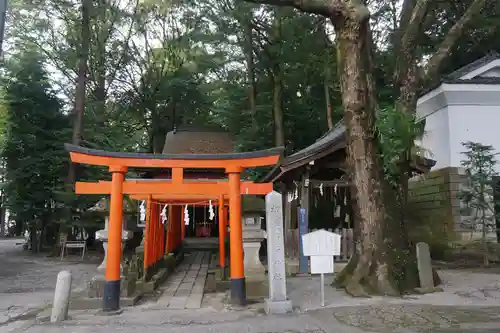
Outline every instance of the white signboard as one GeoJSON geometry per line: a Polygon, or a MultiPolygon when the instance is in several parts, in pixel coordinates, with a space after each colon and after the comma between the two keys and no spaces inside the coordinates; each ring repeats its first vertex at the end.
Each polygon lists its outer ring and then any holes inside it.
{"type": "Polygon", "coordinates": [[[329,256],[340,255],[341,241],[341,236],[337,234],[321,229],[306,234],[302,236],[303,252],[305,256],[329,256]]]}
{"type": "Polygon", "coordinates": [[[310,257],[310,264],[311,274],[321,274],[321,306],[325,306],[324,295],[324,274],[334,272],[334,255],[340,255],[341,241],[341,236],[337,234],[322,229],[302,235],[303,254],[310,257]]]}
{"type": "Polygon", "coordinates": [[[333,256],[311,256],[310,259],[310,266],[311,274],[322,274],[333,273],[334,271],[334,261],[333,256]]]}

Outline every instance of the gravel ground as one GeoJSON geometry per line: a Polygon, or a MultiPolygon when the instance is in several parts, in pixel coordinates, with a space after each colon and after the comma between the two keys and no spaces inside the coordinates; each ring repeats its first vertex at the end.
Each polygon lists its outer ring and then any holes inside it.
{"type": "Polygon", "coordinates": [[[23,251],[21,245],[16,245],[22,240],[16,239],[0,239],[0,325],[10,321],[14,318],[25,313],[41,307],[51,301],[53,296],[57,275],[62,269],[71,271],[73,278],[73,289],[77,291],[83,289],[86,281],[92,277],[99,262],[99,258],[88,259],[83,262],[73,256],[66,258],[62,261],[58,258],[51,258],[40,255],[33,255],[29,252],[23,251]]]}

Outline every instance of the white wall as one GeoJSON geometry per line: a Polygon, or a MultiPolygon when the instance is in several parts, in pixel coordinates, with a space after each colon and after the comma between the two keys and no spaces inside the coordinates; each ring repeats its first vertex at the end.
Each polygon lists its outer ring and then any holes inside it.
{"type": "MultiPolygon", "coordinates": [[[[496,152],[500,152],[500,84],[444,84],[421,97],[417,104],[417,120],[426,119],[425,133],[422,142],[422,147],[431,152],[425,155],[437,161],[434,170],[449,167],[460,167],[464,158],[462,142],[470,141],[493,146],[496,152]]],[[[500,174],[500,155],[498,155],[497,170],[500,174]]],[[[495,74],[495,70],[491,67],[488,74],[495,74]]]]}
{"type": "Polygon", "coordinates": [[[438,169],[450,166],[451,159],[449,147],[450,145],[450,137],[449,114],[448,108],[444,106],[444,108],[429,114],[425,118],[425,132],[421,142],[422,147],[426,150],[426,157],[436,160],[436,164],[433,169],[438,169]]]}
{"type": "MultiPolygon", "coordinates": [[[[486,145],[490,145],[494,147],[496,152],[500,152],[500,106],[484,105],[453,105],[448,107],[449,111],[450,129],[450,165],[459,167],[461,162],[465,157],[462,153],[465,149],[461,143],[468,141],[477,142],[486,145]]],[[[500,164],[497,164],[497,171],[500,172],[500,164]]]]}

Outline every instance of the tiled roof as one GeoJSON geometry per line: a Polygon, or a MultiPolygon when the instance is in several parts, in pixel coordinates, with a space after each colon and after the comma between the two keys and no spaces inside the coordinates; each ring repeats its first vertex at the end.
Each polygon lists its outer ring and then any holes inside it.
{"type": "Polygon", "coordinates": [[[213,154],[232,153],[236,152],[233,138],[228,132],[211,130],[197,129],[191,128],[193,129],[180,129],[168,132],[166,136],[165,144],[163,150],[163,154],[213,154]]]}

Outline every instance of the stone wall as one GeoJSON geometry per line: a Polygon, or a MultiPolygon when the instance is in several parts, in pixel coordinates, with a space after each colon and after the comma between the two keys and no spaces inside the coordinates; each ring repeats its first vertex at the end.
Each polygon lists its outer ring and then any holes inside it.
{"type": "MultiPolygon", "coordinates": [[[[466,241],[482,239],[482,230],[480,224],[471,229],[471,224],[468,222],[471,216],[465,216],[461,206],[461,202],[458,196],[459,192],[467,185],[465,173],[462,168],[452,167],[437,170],[412,178],[409,184],[409,200],[411,212],[412,222],[430,225],[433,229],[442,226],[441,230],[445,232],[449,235],[453,234],[453,239],[466,241]]],[[[487,235],[487,239],[496,239],[496,234],[492,228],[488,228],[487,235]]]]}
{"type": "Polygon", "coordinates": [[[460,215],[460,201],[457,196],[466,179],[462,169],[450,167],[437,170],[412,178],[409,184],[409,201],[411,205],[412,213],[417,214],[419,219],[426,220],[430,223],[438,223],[443,226],[444,230],[451,231],[459,231],[463,230],[461,223],[462,219],[460,215]]]}

